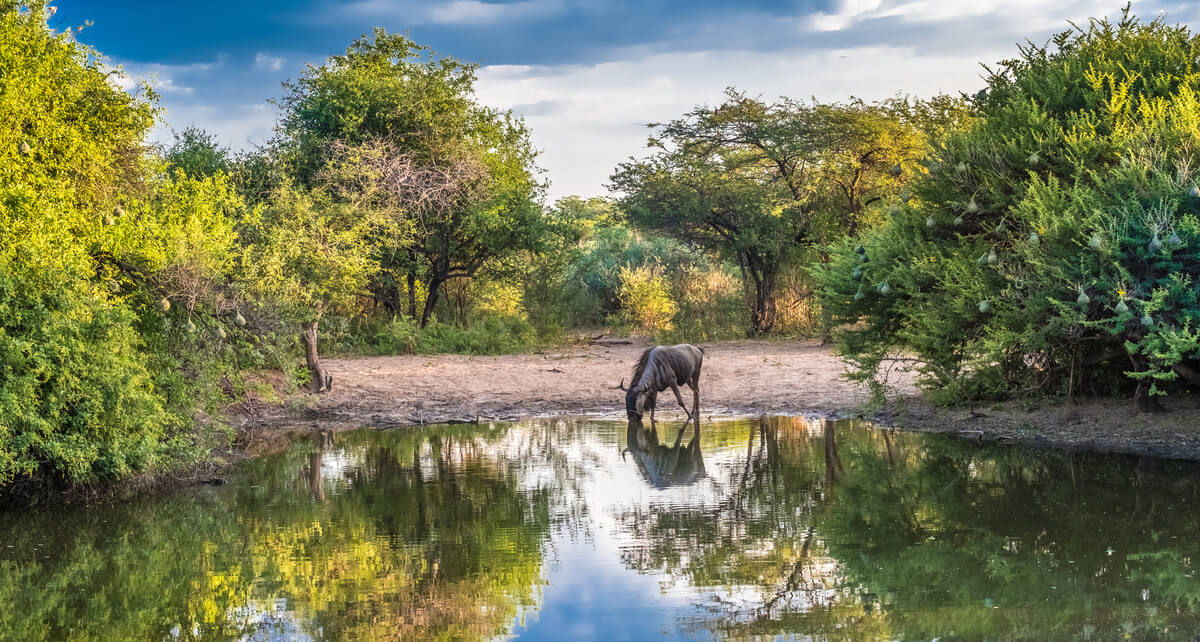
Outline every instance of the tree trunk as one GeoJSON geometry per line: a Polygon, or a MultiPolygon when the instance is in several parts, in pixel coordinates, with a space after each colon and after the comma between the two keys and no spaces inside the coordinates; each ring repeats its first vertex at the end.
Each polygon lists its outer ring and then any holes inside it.
{"type": "Polygon", "coordinates": [[[326,392],[331,384],[330,379],[326,374],[320,361],[318,350],[318,328],[319,318],[305,324],[301,338],[304,346],[306,361],[310,374],[310,389],[317,393],[326,392]]]}
{"type": "Polygon", "coordinates": [[[766,264],[751,252],[739,252],[737,258],[751,314],[751,324],[747,334],[752,337],[766,335],[773,327],[776,315],[776,308],[773,294],[776,269],[772,266],[766,264]]]}
{"type": "Polygon", "coordinates": [[[421,318],[420,327],[425,328],[428,323],[435,306],[438,300],[439,294],[443,280],[435,278],[428,283],[428,291],[423,311],[421,318]]]}
{"type": "Polygon", "coordinates": [[[393,279],[381,279],[372,284],[373,299],[377,306],[381,306],[390,315],[398,314],[401,310],[400,305],[399,288],[393,279]]]}
{"type": "Polygon", "coordinates": [[[761,336],[769,333],[773,328],[776,318],[776,306],[773,294],[775,277],[774,273],[762,268],[759,272],[755,273],[754,284],[754,306],[752,310],[752,336],[761,336]]]}
{"type": "MultiPolygon", "coordinates": [[[[820,308],[821,326],[821,345],[825,346],[833,343],[832,328],[833,330],[833,320],[831,312],[828,307],[821,302],[819,297],[814,295],[811,300],[815,300],[820,308]]],[[[830,256],[826,253],[822,253],[820,260],[821,263],[826,264],[830,262],[830,256]]],[[[851,226],[853,231],[854,226],[853,221],[851,226]]],[[[852,230],[851,234],[852,238],[854,234],[852,230]]]]}
{"type": "Polygon", "coordinates": [[[833,343],[832,329],[833,327],[833,321],[831,313],[826,305],[821,305],[821,322],[822,326],[821,337],[821,346],[827,346],[833,343]]]}
{"type": "MultiPolygon", "coordinates": [[[[1149,389],[1151,384],[1145,379],[1138,379],[1134,400],[1137,411],[1143,413],[1158,413],[1166,411],[1155,396],[1151,395],[1149,389]]],[[[1147,367],[1146,361],[1130,353],[1129,357],[1134,371],[1145,371],[1147,367]]]]}
{"type": "Polygon", "coordinates": [[[409,270],[407,276],[408,315],[410,319],[416,319],[416,295],[415,291],[416,279],[416,275],[415,270],[409,270]]]}

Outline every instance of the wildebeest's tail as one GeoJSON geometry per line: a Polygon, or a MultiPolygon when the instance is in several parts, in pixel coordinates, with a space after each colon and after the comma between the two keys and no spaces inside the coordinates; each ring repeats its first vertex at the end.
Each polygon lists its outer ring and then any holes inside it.
{"type": "Polygon", "coordinates": [[[643,374],[648,363],[650,355],[654,348],[654,346],[645,350],[640,356],[634,368],[630,386],[631,388],[637,385],[643,374]]]}

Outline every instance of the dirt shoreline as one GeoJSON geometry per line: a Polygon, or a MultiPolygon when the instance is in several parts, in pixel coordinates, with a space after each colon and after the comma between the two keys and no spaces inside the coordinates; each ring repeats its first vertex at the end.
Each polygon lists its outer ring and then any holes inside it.
{"type": "MultiPolygon", "coordinates": [[[[530,354],[478,357],[451,355],[340,358],[325,362],[335,381],[331,393],[287,396],[280,374],[265,373],[261,382],[275,387],[272,401],[254,398],[227,408],[225,414],[239,434],[236,445],[186,469],[140,475],[131,479],[60,489],[31,482],[0,493],[0,510],[108,503],[185,486],[223,482],[223,475],[239,461],[287,449],[295,440],[319,437],[318,432],[366,427],[387,428],[438,423],[508,421],[538,417],[582,417],[624,420],[623,395],[617,388],[646,343],[565,347],[530,354]]],[[[738,341],[707,344],[701,380],[701,420],[781,415],[821,418],[861,418],[892,429],[950,434],[973,440],[1095,452],[1200,460],[1200,396],[1168,398],[1168,414],[1137,414],[1129,400],[1086,400],[1074,405],[1062,402],[992,404],[973,408],[934,408],[920,397],[909,371],[892,372],[893,395],[881,410],[864,410],[869,394],[864,387],[844,380],[844,364],[816,341],[738,341]]],[[[680,421],[684,416],[670,393],[660,399],[659,421],[680,421]]]]}
{"type": "MultiPolygon", "coordinates": [[[[970,439],[1068,449],[1200,460],[1200,398],[1172,396],[1167,403],[1172,412],[1156,415],[1137,414],[1127,400],[1087,400],[1074,404],[1041,400],[1035,405],[1013,403],[954,409],[934,408],[920,398],[909,371],[892,372],[893,395],[881,411],[864,412],[869,396],[865,387],[844,380],[844,364],[817,341],[736,341],[702,344],[706,351],[701,381],[701,419],[771,415],[797,415],[813,417],[859,417],[896,429],[953,434],[970,439]]],[[[616,388],[646,344],[630,343],[559,348],[531,354],[478,357],[454,355],[332,358],[325,363],[335,382],[331,393],[305,396],[287,403],[248,403],[231,413],[241,430],[302,423],[339,429],[363,426],[386,427],[456,422],[506,421],[544,416],[585,416],[623,420],[622,393],[616,388]]],[[[659,420],[676,421],[684,416],[669,392],[659,400],[659,420]]]]}

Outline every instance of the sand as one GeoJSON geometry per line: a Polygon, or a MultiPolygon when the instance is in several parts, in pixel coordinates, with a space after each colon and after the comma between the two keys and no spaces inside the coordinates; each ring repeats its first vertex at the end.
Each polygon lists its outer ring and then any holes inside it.
{"type": "MultiPolygon", "coordinates": [[[[1081,400],[1074,405],[1065,400],[1039,399],[969,405],[955,408],[935,408],[921,398],[910,372],[896,367],[889,380],[892,388],[887,405],[868,407],[867,387],[846,380],[844,362],[817,341],[735,341],[702,344],[706,351],[701,380],[701,419],[769,415],[800,415],[812,417],[861,417],[894,428],[956,434],[965,438],[1085,450],[1200,459],[1200,397],[1171,397],[1164,402],[1171,412],[1154,415],[1138,414],[1128,399],[1081,400]]],[[[282,403],[253,402],[239,405],[230,414],[241,427],[306,424],[342,427],[384,427],[438,423],[585,415],[617,420],[624,419],[623,394],[617,387],[647,344],[636,339],[632,344],[582,345],[529,354],[472,357],[456,355],[332,358],[325,362],[334,384],[331,393],[294,396],[282,403]]],[[[683,413],[669,392],[659,396],[659,421],[682,420],[683,413]]],[[[685,386],[682,391],[689,405],[692,398],[685,386]]]]}

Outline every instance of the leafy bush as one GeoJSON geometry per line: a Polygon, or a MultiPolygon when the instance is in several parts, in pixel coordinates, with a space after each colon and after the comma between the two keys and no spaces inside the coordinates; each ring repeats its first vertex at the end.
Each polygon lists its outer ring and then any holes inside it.
{"type": "Polygon", "coordinates": [[[0,77],[20,92],[0,92],[0,120],[13,125],[0,131],[0,288],[0,487],[22,476],[75,482],[118,477],[188,458],[224,434],[207,426],[198,430],[193,416],[199,404],[211,407],[223,391],[218,385],[247,354],[232,344],[246,342],[228,314],[237,306],[227,285],[234,263],[235,226],[244,208],[223,177],[193,179],[168,175],[142,146],[156,112],[153,91],[125,92],[110,81],[115,72],[102,66],[96,53],[46,26],[44,2],[0,6],[0,77]]]}
{"type": "Polygon", "coordinates": [[[591,237],[586,240],[576,260],[566,268],[567,274],[564,297],[570,318],[578,325],[599,325],[605,323],[608,317],[616,315],[621,307],[620,296],[622,270],[630,267],[639,268],[655,265],[665,273],[676,274],[689,266],[702,264],[707,257],[691,252],[679,242],[660,235],[642,234],[624,225],[604,225],[596,228],[591,237]]]}
{"type": "Polygon", "coordinates": [[[619,315],[622,322],[644,333],[653,334],[672,330],[674,326],[674,318],[678,310],[677,304],[671,299],[667,284],[658,266],[644,266],[636,268],[622,267],[620,273],[620,285],[618,293],[621,305],[619,315]]]}
{"type": "Polygon", "coordinates": [[[894,203],[887,223],[858,242],[844,241],[831,248],[832,260],[815,271],[832,314],[850,324],[839,333],[839,349],[856,365],[858,378],[873,379],[885,358],[907,351],[920,361],[922,382],[946,400],[1005,396],[1033,392],[1071,392],[1083,385],[1096,391],[1135,387],[1140,406],[1146,409],[1182,375],[1194,380],[1200,346],[1196,275],[1200,272],[1200,194],[1195,177],[1200,167],[1200,102],[1200,41],[1184,27],[1135,20],[1127,11],[1119,22],[1094,21],[1086,28],[1059,34],[1048,49],[1030,46],[989,76],[987,89],[976,98],[979,118],[969,130],[949,137],[926,164],[927,173],[911,188],[911,201],[894,203]]]}
{"type": "Polygon", "coordinates": [[[672,281],[672,295],[679,309],[674,318],[674,329],[659,333],[658,340],[664,343],[698,342],[724,339],[741,338],[745,336],[745,297],[740,280],[729,266],[718,265],[709,267],[693,266],[683,268],[672,281]]]}
{"type": "Polygon", "coordinates": [[[487,355],[506,354],[525,351],[537,345],[538,333],[529,322],[518,317],[486,317],[478,320],[469,328],[439,323],[435,320],[422,329],[417,322],[408,318],[398,317],[387,321],[376,319],[330,320],[330,331],[326,334],[335,344],[333,352],[378,355],[450,353],[454,354],[487,355]]]}
{"type": "Polygon", "coordinates": [[[86,265],[75,252],[56,253],[0,243],[0,485],[22,476],[50,473],[72,481],[119,476],[150,466],[158,450],[156,440],[164,435],[166,419],[138,350],[140,341],[133,328],[133,316],[122,308],[107,303],[103,294],[95,292],[85,278],[86,265]]]}

